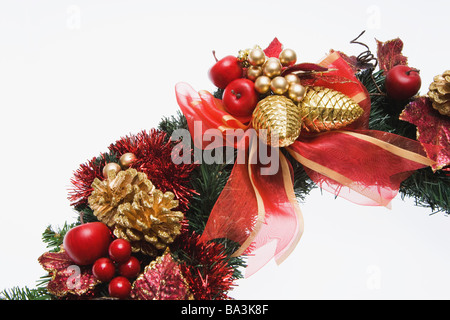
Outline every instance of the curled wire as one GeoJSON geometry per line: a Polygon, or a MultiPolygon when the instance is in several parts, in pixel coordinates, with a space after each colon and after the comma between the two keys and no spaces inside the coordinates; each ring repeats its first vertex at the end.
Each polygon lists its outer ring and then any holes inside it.
{"type": "Polygon", "coordinates": [[[373,67],[371,68],[376,68],[378,64],[378,59],[374,56],[370,50],[370,48],[364,43],[357,41],[365,32],[365,30],[359,34],[359,36],[354,39],[349,43],[354,44],[358,44],[364,46],[367,50],[358,55],[357,58],[358,63],[362,65],[370,65],[373,67]],[[373,60],[376,63],[372,63],[373,60]]]}

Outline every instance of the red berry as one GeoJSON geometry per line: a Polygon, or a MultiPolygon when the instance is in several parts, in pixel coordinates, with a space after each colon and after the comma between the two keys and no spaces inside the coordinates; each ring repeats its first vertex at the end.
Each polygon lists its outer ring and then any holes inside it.
{"type": "Polygon", "coordinates": [[[111,280],[114,277],[115,273],[115,267],[112,261],[108,258],[100,258],[93,263],[92,271],[93,275],[99,280],[103,282],[107,282],[111,280]]]}
{"type": "Polygon", "coordinates": [[[419,92],[421,85],[421,80],[420,76],[419,71],[415,69],[405,65],[397,65],[388,71],[385,82],[386,90],[389,97],[395,100],[402,101],[407,100],[411,98],[419,92]]]}
{"type": "Polygon", "coordinates": [[[110,258],[117,262],[121,263],[126,261],[130,258],[131,254],[131,246],[129,242],[123,239],[116,239],[110,244],[109,249],[109,254],[110,258]]]}
{"type": "Polygon", "coordinates": [[[140,264],[139,260],[135,257],[133,257],[133,256],[129,258],[129,260],[119,265],[118,268],[120,275],[121,275],[130,279],[134,278],[139,274],[140,270],[140,264]]]}
{"type": "Polygon", "coordinates": [[[243,74],[243,71],[236,56],[229,56],[225,57],[214,64],[209,71],[209,76],[214,85],[216,85],[218,88],[225,89],[228,84],[235,79],[242,78],[243,74]]]}
{"type": "Polygon", "coordinates": [[[131,290],[131,285],[130,281],[126,278],[122,276],[118,276],[111,280],[108,287],[109,294],[111,297],[115,297],[121,299],[125,299],[129,297],[131,290]]]}

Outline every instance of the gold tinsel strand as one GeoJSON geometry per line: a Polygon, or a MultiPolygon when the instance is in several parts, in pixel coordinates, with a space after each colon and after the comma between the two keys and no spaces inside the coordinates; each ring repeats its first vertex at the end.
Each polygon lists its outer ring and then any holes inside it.
{"type": "Polygon", "coordinates": [[[301,128],[301,113],[298,105],[288,98],[280,95],[272,95],[265,98],[258,103],[253,113],[252,122],[253,128],[258,131],[263,130],[267,130],[267,135],[260,135],[260,138],[264,140],[265,143],[274,147],[285,147],[293,144],[300,134],[301,128]],[[272,134],[277,134],[279,139],[278,145],[273,145],[271,141],[272,134]]]}
{"type": "Polygon", "coordinates": [[[450,116],[450,70],[447,70],[441,75],[436,76],[431,84],[429,88],[428,96],[432,102],[433,108],[437,110],[442,115],[450,116]]]}
{"type": "Polygon", "coordinates": [[[360,106],[349,97],[337,91],[322,87],[308,87],[305,97],[299,104],[301,108],[302,129],[306,130],[308,132],[323,132],[342,128],[350,124],[359,118],[364,112],[360,106]]]}
{"type": "Polygon", "coordinates": [[[111,227],[115,236],[128,240],[131,244],[133,251],[155,256],[161,250],[165,249],[180,233],[181,223],[184,217],[183,213],[179,211],[171,211],[178,206],[178,201],[174,199],[174,194],[170,192],[163,193],[154,187],[145,174],[133,169],[127,169],[116,174],[113,170],[108,172],[108,178],[103,181],[95,179],[92,185],[94,190],[88,200],[89,204],[95,215],[102,222],[111,227]]]}

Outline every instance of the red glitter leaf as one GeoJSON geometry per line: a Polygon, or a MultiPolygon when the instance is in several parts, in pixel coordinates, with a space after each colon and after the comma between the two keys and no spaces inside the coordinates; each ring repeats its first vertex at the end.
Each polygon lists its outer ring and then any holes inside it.
{"type": "Polygon", "coordinates": [[[450,165],[450,118],[442,115],[432,107],[431,101],[426,97],[420,97],[411,102],[404,110],[400,116],[401,120],[411,123],[417,126],[417,133],[418,139],[424,147],[429,158],[437,163],[433,166],[433,170],[438,170],[450,165]],[[441,148],[436,148],[437,146],[441,148]]]}
{"type": "Polygon", "coordinates": [[[352,83],[356,83],[356,82],[348,79],[348,78],[336,75],[332,75],[320,73],[306,73],[304,74],[298,74],[299,78],[300,76],[300,81],[303,86],[314,86],[317,81],[323,81],[329,84],[336,84],[341,83],[339,84],[352,83]]]}
{"type": "Polygon", "coordinates": [[[291,73],[299,71],[307,72],[311,71],[322,72],[328,71],[328,68],[312,63],[301,63],[295,65],[291,67],[286,68],[282,73],[281,76],[284,76],[291,73]]]}
{"type": "Polygon", "coordinates": [[[403,45],[403,41],[399,38],[397,38],[383,43],[383,42],[377,40],[377,54],[380,68],[386,72],[387,72],[395,66],[398,65],[407,65],[407,57],[403,56],[402,53],[403,45]]]}
{"type": "Polygon", "coordinates": [[[264,51],[265,55],[270,58],[271,57],[273,57],[278,58],[283,49],[283,45],[281,44],[277,38],[274,38],[272,42],[269,45],[264,51]]]}
{"type": "Polygon", "coordinates": [[[59,252],[47,252],[40,256],[38,260],[42,267],[51,274],[52,278],[49,282],[47,288],[50,294],[60,297],[64,297],[68,295],[72,295],[81,296],[87,293],[95,287],[99,282],[92,273],[90,266],[77,266],[63,250],[59,252]]]}
{"type": "Polygon", "coordinates": [[[189,291],[187,283],[182,274],[179,266],[173,259],[168,249],[163,256],[159,257],[148,265],[145,270],[136,280],[133,284],[131,295],[132,298],[138,300],[186,300],[191,299],[191,295],[189,291]]]}

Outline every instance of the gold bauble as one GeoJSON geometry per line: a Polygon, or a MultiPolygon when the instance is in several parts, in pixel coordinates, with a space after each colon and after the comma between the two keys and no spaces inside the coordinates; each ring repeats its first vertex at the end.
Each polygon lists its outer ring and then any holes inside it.
{"type": "Polygon", "coordinates": [[[446,70],[442,75],[435,76],[429,88],[428,96],[432,103],[433,108],[437,110],[442,115],[450,116],[450,70],[446,70]]]}
{"type": "Polygon", "coordinates": [[[300,79],[296,74],[290,73],[292,74],[288,74],[284,76],[286,80],[287,80],[289,84],[291,84],[295,83],[300,84],[300,79]]]}
{"type": "Polygon", "coordinates": [[[283,66],[291,66],[295,64],[297,60],[297,56],[295,51],[291,49],[285,49],[280,53],[279,58],[280,61],[283,66]]]}
{"type": "Polygon", "coordinates": [[[121,169],[126,169],[130,167],[133,162],[136,161],[136,156],[132,153],[126,153],[122,155],[119,160],[120,166],[123,168],[121,169]]]}
{"type": "Polygon", "coordinates": [[[281,76],[278,76],[273,79],[272,79],[270,87],[273,92],[274,93],[280,95],[284,94],[288,90],[289,86],[289,84],[285,78],[281,76]]]}
{"type": "Polygon", "coordinates": [[[259,76],[255,81],[255,82],[254,86],[256,91],[262,94],[266,93],[270,90],[271,80],[269,77],[265,76],[259,76]]]}
{"type": "Polygon", "coordinates": [[[111,163],[107,163],[104,167],[102,172],[104,177],[104,178],[108,178],[108,173],[109,171],[113,171],[116,176],[117,174],[117,173],[121,171],[121,166],[118,164],[113,162],[111,163]]]}
{"type": "Polygon", "coordinates": [[[342,128],[350,124],[359,118],[365,111],[355,102],[349,97],[335,90],[322,87],[308,87],[304,98],[299,104],[301,112],[302,128],[308,132],[323,132],[342,128]]]}
{"type": "Polygon", "coordinates": [[[255,81],[258,77],[262,75],[262,68],[258,66],[253,66],[252,64],[247,70],[247,78],[253,81],[255,81]]]}
{"type": "Polygon", "coordinates": [[[259,48],[255,48],[251,50],[248,55],[248,61],[251,65],[255,66],[259,66],[263,65],[266,59],[266,58],[265,54],[263,50],[259,48]]]}
{"type": "Polygon", "coordinates": [[[264,75],[268,76],[269,78],[273,78],[280,75],[281,74],[282,66],[280,62],[277,58],[269,58],[265,63],[263,67],[263,71],[264,75]]]}
{"type": "Polygon", "coordinates": [[[255,130],[258,131],[260,139],[267,144],[276,147],[285,147],[294,143],[300,134],[301,128],[301,112],[300,107],[287,97],[279,95],[271,95],[261,100],[257,105],[252,116],[252,125],[255,130]],[[278,141],[271,141],[274,135],[278,135],[278,141]],[[266,130],[265,134],[260,130],[266,130]]]}
{"type": "Polygon", "coordinates": [[[288,91],[289,98],[293,100],[295,102],[300,102],[304,97],[306,93],[306,88],[300,84],[298,83],[294,83],[290,84],[288,91]]]}

